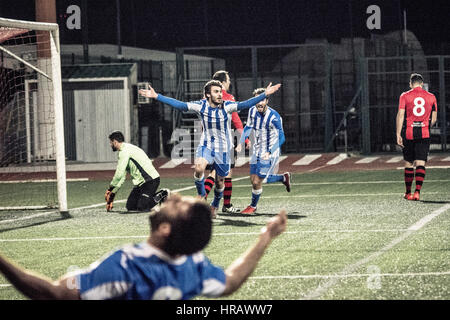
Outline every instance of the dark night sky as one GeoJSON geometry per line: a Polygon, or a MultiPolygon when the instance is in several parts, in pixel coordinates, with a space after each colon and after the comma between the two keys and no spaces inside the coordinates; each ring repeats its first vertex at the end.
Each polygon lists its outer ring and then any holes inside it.
{"type": "MultiPolygon", "coordinates": [[[[326,38],[330,41],[337,41],[343,37],[357,36],[369,38],[371,34],[383,34],[403,28],[402,10],[407,9],[407,26],[418,38],[426,48],[429,43],[434,45],[444,42],[450,43],[450,13],[448,1],[398,0],[317,0],[313,1],[223,0],[155,1],[151,0],[121,0],[121,23],[122,45],[173,50],[177,47],[202,46],[284,44],[302,43],[307,38],[326,38]],[[367,30],[366,21],[370,14],[366,14],[366,8],[374,3],[381,8],[381,30],[367,30]]],[[[88,17],[89,43],[116,43],[116,0],[89,0],[87,4],[88,17]]],[[[35,16],[34,0],[0,0],[0,16],[10,18],[29,20],[34,20],[35,16]]],[[[64,15],[67,7],[73,3],[81,7],[82,0],[57,0],[57,18],[60,25],[62,43],[82,43],[82,31],[67,29],[64,15]]]]}

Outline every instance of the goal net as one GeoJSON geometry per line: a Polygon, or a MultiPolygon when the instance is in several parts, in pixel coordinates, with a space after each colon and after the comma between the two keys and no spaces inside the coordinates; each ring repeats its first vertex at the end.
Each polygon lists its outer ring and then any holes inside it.
{"type": "Polygon", "coordinates": [[[30,22],[0,18],[0,210],[57,208],[62,212],[67,211],[65,166],[63,118],[61,77],[58,24],[30,22]]]}

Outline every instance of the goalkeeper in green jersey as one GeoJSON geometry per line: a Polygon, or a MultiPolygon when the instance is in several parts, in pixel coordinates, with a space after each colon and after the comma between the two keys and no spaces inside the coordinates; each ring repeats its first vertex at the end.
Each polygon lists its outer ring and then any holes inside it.
{"type": "Polygon", "coordinates": [[[114,198],[117,192],[123,184],[126,178],[127,172],[131,176],[134,187],[129,196],[126,205],[127,211],[150,211],[156,204],[160,203],[166,199],[168,195],[168,191],[163,189],[156,193],[160,183],[160,175],[153,166],[152,161],[142,149],[132,144],[125,143],[123,134],[119,131],[115,131],[109,135],[110,144],[113,151],[118,151],[118,164],[113,178],[105,194],[106,206],[107,211],[112,211],[114,198]]]}

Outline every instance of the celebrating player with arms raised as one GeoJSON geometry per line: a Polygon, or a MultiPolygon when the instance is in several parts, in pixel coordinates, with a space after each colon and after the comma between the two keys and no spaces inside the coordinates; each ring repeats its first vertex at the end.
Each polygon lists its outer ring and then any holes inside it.
{"type": "MultiPolygon", "coordinates": [[[[232,161],[231,168],[229,174],[224,180],[224,194],[223,192],[224,201],[222,209],[222,212],[231,213],[236,213],[240,210],[233,206],[231,202],[232,190],[232,170],[234,167],[235,161],[232,161]]],[[[229,75],[227,71],[223,70],[218,70],[220,71],[215,72],[211,80],[217,80],[221,82],[222,86],[222,99],[225,101],[236,101],[233,95],[229,93],[231,90],[231,80],[229,75]]],[[[207,197],[215,182],[215,170],[214,170],[208,166],[207,169],[211,170],[209,175],[205,180],[205,185],[206,195],[207,197]]],[[[237,112],[233,112],[231,116],[234,129],[238,131],[241,136],[243,132],[243,127],[242,122],[237,112]]],[[[250,140],[248,139],[245,142],[248,149],[250,145],[250,140]]],[[[234,160],[236,160],[237,153],[235,151],[234,156],[234,160]]]]}
{"type": "MultiPolygon", "coordinates": [[[[290,193],[291,174],[287,172],[282,175],[276,174],[281,147],[285,140],[285,136],[282,126],[282,120],[278,112],[268,106],[268,99],[267,97],[249,110],[248,119],[239,143],[236,149],[238,153],[242,150],[242,144],[253,129],[255,136],[255,143],[253,144],[252,155],[250,162],[250,170],[252,186],[252,200],[250,205],[241,212],[244,214],[251,214],[256,212],[257,204],[262,193],[262,182],[270,183],[281,182],[286,186],[286,190],[290,193]]],[[[254,96],[258,96],[261,92],[265,92],[263,88],[259,88],[253,92],[254,96]]]]}
{"type": "Polygon", "coordinates": [[[248,108],[258,103],[277,91],[282,84],[273,85],[269,84],[262,94],[242,102],[223,101],[222,92],[222,86],[220,82],[215,80],[211,80],[204,85],[204,94],[205,98],[199,101],[189,102],[183,102],[156,93],[150,85],[148,90],[139,90],[140,95],[150,98],[155,98],[159,101],[169,105],[182,111],[193,111],[197,113],[201,121],[203,130],[199,145],[196,152],[194,177],[198,195],[205,198],[204,172],[208,164],[213,164],[216,171],[216,185],[214,193],[214,199],[211,204],[212,217],[215,217],[215,213],[218,208],[224,189],[224,179],[229,173],[231,161],[230,155],[233,144],[231,130],[231,113],[240,110],[248,108]]]}

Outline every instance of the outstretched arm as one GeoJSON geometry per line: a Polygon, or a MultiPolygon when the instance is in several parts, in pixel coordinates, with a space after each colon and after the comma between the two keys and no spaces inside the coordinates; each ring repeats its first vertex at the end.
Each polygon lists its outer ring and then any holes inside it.
{"type": "Polygon", "coordinates": [[[80,299],[79,292],[71,282],[67,282],[63,280],[55,282],[45,277],[17,266],[5,258],[0,253],[0,271],[10,282],[15,288],[30,299],[80,299]]]}
{"type": "Polygon", "coordinates": [[[242,132],[240,140],[236,148],[236,152],[240,153],[242,149],[242,144],[248,140],[248,136],[250,135],[252,128],[248,126],[245,126],[243,132],[242,132]]]}
{"type": "Polygon", "coordinates": [[[276,217],[272,218],[262,230],[257,242],[227,268],[225,272],[226,276],[226,282],[225,289],[222,295],[224,296],[229,295],[238,290],[245,281],[255,269],[259,260],[260,260],[266,249],[270,244],[272,240],[285,231],[287,223],[286,211],[283,208],[276,217]]]}
{"type": "Polygon", "coordinates": [[[147,90],[141,89],[139,90],[139,94],[145,97],[149,98],[153,98],[165,104],[167,104],[173,107],[182,111],[187,111],[188,107],[187,103],[172,98],[166,97],[160,94],[156,93],[156,92],[149,84],[149,89],[147,90]]]}
{"type": "Polygon", "coordinates": [[[279,84],[272,86],[271,82],[267,87],[264,93],[261,94],[257,96],[242,102],[239,102],[237,106],[237,110],[240,110],[249,108],[254,105],[255,105],[269,96],[277,91],[281,86],[281,84],[279,84]]]}

